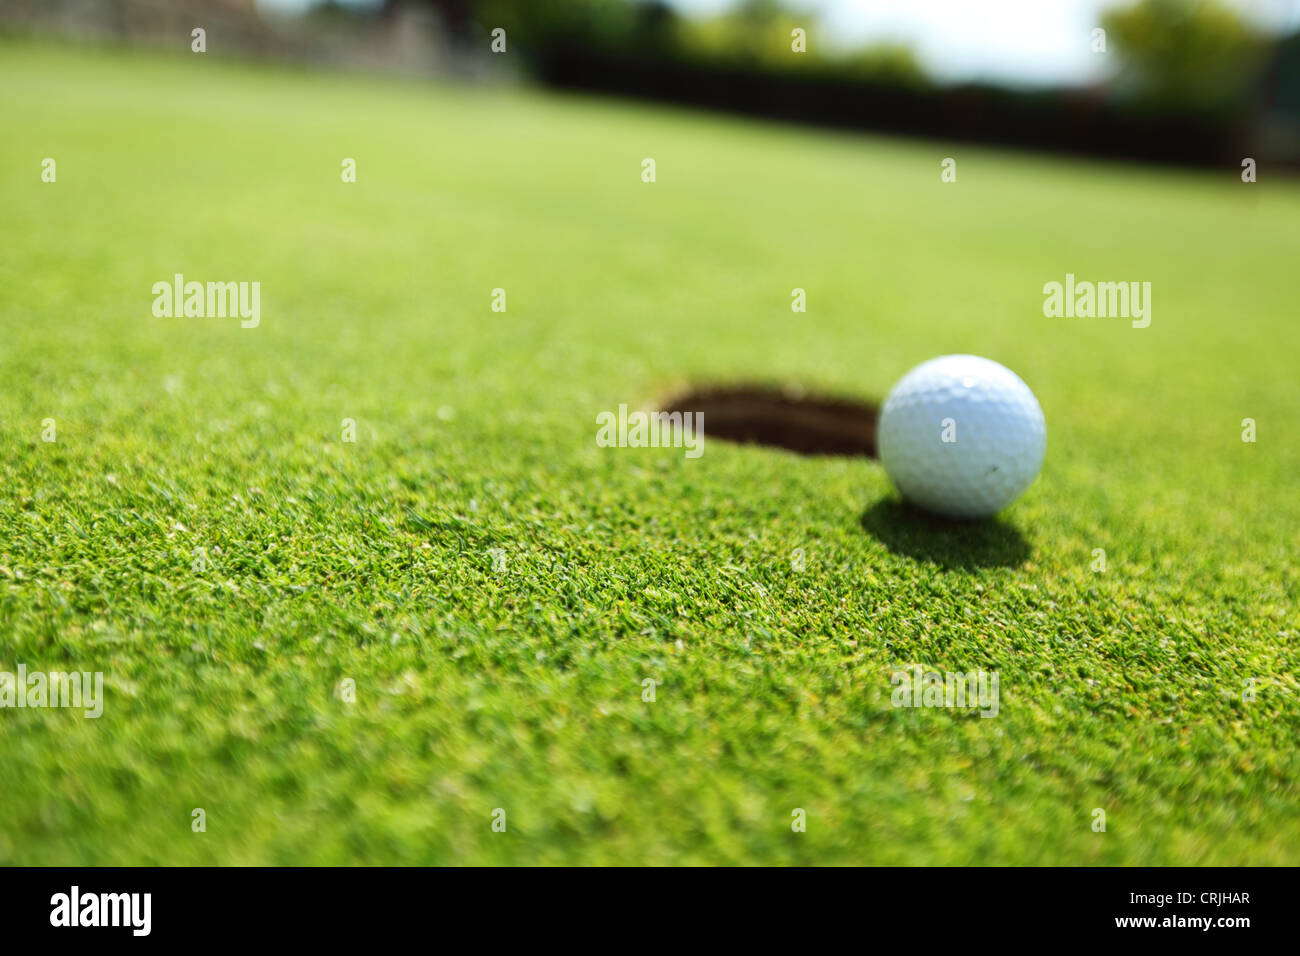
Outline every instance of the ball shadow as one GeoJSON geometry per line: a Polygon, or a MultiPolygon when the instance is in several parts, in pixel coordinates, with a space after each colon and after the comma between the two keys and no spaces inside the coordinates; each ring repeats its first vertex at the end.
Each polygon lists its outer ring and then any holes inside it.
{"type": "Polygon", "coordinates": [[[861,519],[861,526],[894,553],[933,563],[944,569],[970,569],[984,567],[1018,567],[1030,557],[1031,548],[1017,528],[997,517],[979,521],[964,521],[944,518],[892,499],[883,499],[865,512],[861,519]]]}

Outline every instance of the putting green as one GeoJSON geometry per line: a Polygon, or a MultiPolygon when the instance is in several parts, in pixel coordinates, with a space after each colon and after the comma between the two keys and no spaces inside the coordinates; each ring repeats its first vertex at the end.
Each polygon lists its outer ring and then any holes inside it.
{"type": "Polygon", "coordinates": [[[0,258],[0,670],[103,672],[103,716],[62,708],[0,710],[0,864],[262,863],[1300,863],[1296,556],[1300,535],[1296,290],[1300,188],[1267,169],[1248,187],[1233,169],[1193,173],[1073,162],[952,145],[842,135],[579,97],[327,77],[188,56],[131,55],[6,41],[0,47],[4,251],[0,258]],[[598,413],[647,405],[686,384],[764,380],[872,400],[917,361],[950,351],[983,354],[1014,368],[1035,390],[1048,417],[1048,454],[1040,481],[995,523],[954,527],[903,511],[876,464],[708,442],[703,454],[596,446],[598,413]],[[1066,277],[1152,283],[1152,323],[1043,316],[1043,286],[1066,277]],[[998,673],[997,716],[962,708],[894,708],[891,673],[912,669],[998,673]],[[261,320],[154,316],[154,283],[259,281],[261,320]],[[942,158],[957,159],[957,183],[940,182],[942,158]],[[807,313],[791,312],[791,289],[806,289],[807,313]],[[643,158],[655,158],[657,182],[641,182],[643,158]]]}

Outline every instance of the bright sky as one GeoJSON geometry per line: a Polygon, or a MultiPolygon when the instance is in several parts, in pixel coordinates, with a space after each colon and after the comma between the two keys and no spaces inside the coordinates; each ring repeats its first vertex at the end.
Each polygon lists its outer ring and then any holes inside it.
{"type": "MultiPolygon", "coordinates": [[[[785,0],[788,8],[807,10],[813,22],[821,24],[817,34],[810,33],[810,43],[822,33],[829,41],[849,46],[890,41],[910,46],[930,75],[945,81],[984,79],[1018,85],[1081,84],[1098,78],[1105,70],[1106,59],[1091,52],[1088,41],[1102,9],[1134,0],[785,0]]],[[[1220,0],[1236,8],[1260,26],[1274,30],[1300,30],[1300,0],[1220,0]]],[[[685,14],[713,14],[734,6],[739,0],[667,0],[685,14]]],[[[310,6],[314,0],[257,0],[266,9],[300,11],[310,6]]],[[[350,0],[365,6],[378,0],[350,0]]]]}
{"type": "Polygon", "coordinates": [[[821,11],[822,28],[833,32],[837,41],[855,44],[893,39],[912,49],[927,72],[941,80],[992,79],[1019,84],[1080,83],[1100,77],[1107,61],[1090,50],[1089,41],[1102,3],[1095,0],[1005,0],[984,3],[968,0],[844,0],[798,4],[821,11]]]}

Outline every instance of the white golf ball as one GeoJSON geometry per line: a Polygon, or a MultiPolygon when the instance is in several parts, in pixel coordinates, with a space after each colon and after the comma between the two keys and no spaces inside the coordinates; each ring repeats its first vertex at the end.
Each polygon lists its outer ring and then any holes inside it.
{"type": "Polygon", "coordinates": [[[1015,373],[994,361],[971,355],[945,355],[926,362],[909,371],[891,390],[878,418],[878,459],[905,499],[928,510],[953,517],[976,518],[992,515],[1022,494],[1037,477],[1046,451],[1045,417],[1032,391],[1015,373]]]}

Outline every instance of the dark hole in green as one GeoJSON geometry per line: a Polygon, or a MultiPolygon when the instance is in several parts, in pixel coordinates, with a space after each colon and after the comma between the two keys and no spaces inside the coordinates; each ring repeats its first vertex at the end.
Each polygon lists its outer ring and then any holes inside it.
{"type": "Polygon", "coordinates": [[[865,401],[807,394],[800,389],[744,384],[728,386],[704,386],[670,398],[663,405],[664,412],[702,412],[702,426],[705,436],[734,442],[777,447],[805,455],[822,455],[876,457],[876,432],[878,406],[865,401]]]}

